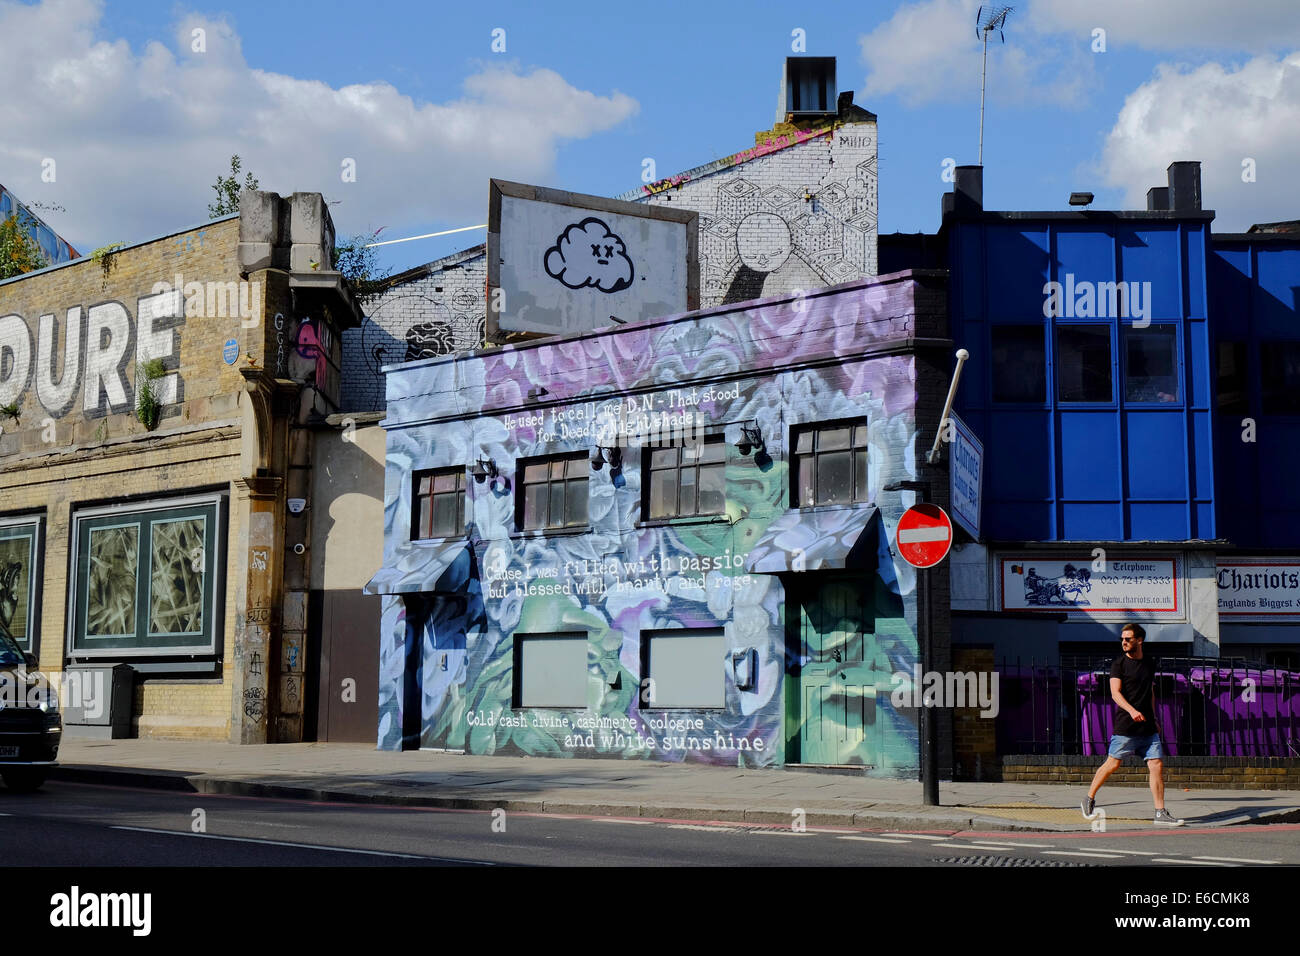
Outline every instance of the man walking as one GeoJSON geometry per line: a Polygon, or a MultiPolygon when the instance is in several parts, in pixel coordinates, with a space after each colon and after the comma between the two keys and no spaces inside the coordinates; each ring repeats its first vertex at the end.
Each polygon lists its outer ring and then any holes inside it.
{"type": "Polygon", "coordinates": [[[1150,784],[1155,810],[1154,825],[1181,827],[1185,821],[1175,818],[1164,806],[1163,751],[1155,719],[1154,700],[1155,663],[1143,653],[1145,631],[1138,623],[1131,623],[1124,627],[1121,637],[1123,652],[1112,664],[1109,684],[1112,698],[1117,706],[1107,759],[1095,774],[1086,798],[1080,804],[1085,819],[1092,820],[1095,816],[1095,796],[1108,778],[1121,764],[1124,757],[1132,754],[1146,760],[1150,775],[1150,784]]]}

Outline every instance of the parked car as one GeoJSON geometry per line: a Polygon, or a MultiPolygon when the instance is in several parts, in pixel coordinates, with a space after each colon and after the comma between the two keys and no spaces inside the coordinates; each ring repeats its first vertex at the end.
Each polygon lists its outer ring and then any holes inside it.
{"type": "Polygon", "coordinates": [[[0,629],[0,778],[11,791],[26,792],[38,789],[45,781],[49,768],[55,765],[62,734],[62,722],[56,690],[47,678],[37,672],[37,661],[34,655],[24,653],[4,631],[0,629]]]}

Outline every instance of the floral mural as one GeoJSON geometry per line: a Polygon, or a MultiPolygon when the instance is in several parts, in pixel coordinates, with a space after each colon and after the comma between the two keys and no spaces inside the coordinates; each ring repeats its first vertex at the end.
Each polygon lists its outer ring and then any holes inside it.
{"type": "Polygon", "coordinates": [[[790,637],[787,587],[796,577],[852,567],[869,617],[864,660],[875,689],[870,731],[872,772],[902,775],[916,768],[916,717],[890,707],[891,676],[916,664],[914,573],[891,555],[889,528],[904,506],[884,485],[916,474],[916,357],[907,350],[917,311],[912,281],[860,281],[805,297],[701,312],[526,345],[409,363],[388,372],[385,562],[369,589],[383,594],[378,743],[384,749],[419,746],[489,754],[625,757],[756,766],[785,763],[808,715],[785,692],[801,665],[799,643],[790,637]],[[690,441],[692,427],[725,440],[725,514],[647,523],[641,515],[645,436],[690,441]],[[839,419],[866,420],[870,500],[846,507],[801,511],[791,505],[788,438],[792,426],[839,419]],[[663,710],[649,705],[643,671],[645,633],[719,627],[725,636],[723,707],[663,710]],[[587,527],[560,533],[518,531],[520,460],[619,447],[618,463],[590,471],[587,527]],[[585,708],[518,707],[517,635],[586,634],[588,703],[585,708]],[[464,537],[411,541],[414,471],[472,465],[484,459],[494,470],[468,483],[464,537]],[[743,685],[732,661],[749,655],[755,670],[743,685]],[[744,437],[761,436],[751,451],[744,437]]]}

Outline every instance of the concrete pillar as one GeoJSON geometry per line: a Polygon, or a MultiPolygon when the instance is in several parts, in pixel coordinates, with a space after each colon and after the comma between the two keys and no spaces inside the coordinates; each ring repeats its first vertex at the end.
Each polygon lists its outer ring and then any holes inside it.
{"type": "Polygon", "coordinates": [[[1189,621],[1193,631],[1193,654],[1199,656],[1221,657],[1221,644],[1218,609],[1217,556],[1211,551],[1194,551],[1186,553],[1184,564],[1187,583],[1189,621]]]}

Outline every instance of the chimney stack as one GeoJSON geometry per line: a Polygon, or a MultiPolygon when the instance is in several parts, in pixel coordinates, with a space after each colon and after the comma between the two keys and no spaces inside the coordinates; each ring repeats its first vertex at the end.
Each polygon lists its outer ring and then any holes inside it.
{"type": "Polygon", "coordinates": [[[982,211],[982,165],[967,165],[955,167],[954,195],[953,208],[957,214],[966,214],[982,211]]]}
{"type": "Polygon", "coordinates": [[[1202,210],[1201,193],[1200,162],[1196,161],[1172,162],[1167,169],[1169,199],[1168,208],[1180,213],[1198,212],[1202,210]]]}

